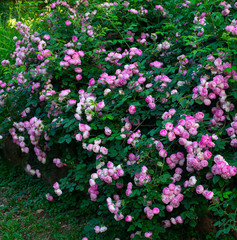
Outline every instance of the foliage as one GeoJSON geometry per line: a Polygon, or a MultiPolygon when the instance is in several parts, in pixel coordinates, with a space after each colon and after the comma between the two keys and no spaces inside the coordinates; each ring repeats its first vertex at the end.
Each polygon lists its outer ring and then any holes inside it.
{"type": "Polygon", "coordinates": [[[5,22],[9,20],[9,18],[11,18],[21,20],[21,18],[27,19],[29,18],[34,19],[42,9],[46,6],[47,6],[48,1],[46,0],[38,0],[40,1],[29,0],[23,1],[25,0],[9,0],[1,3],[0,8],[0,13],[1,19],[5,22]]]}
{"type": "Polygon", "coordinates": [[[42,12],[42,19],[29,27],[19,21],[16,25],[23,39],[17,42],[15,51],[12,56],[15,64],[11,64],[6,60],[1,63],[6,67],[4,81],[1,85],[1,128],[3,133],[10,133],[15,143],[26,153],[33,151],[42,167],[37,164],[25,166],[28,172],[39,177],[49,164],[54,164],[59,168],[67,166],[70,170],[68,176],[55,183],[46,198],[51,201],[59,195],[59,201],[63,195],[79,208],[82,214],[89,213],[83,235],[89,239],[126,239],[128,235],[135,239],[178,239],[195,237],[208,238],[205,233],[200,234],[198,230],[202,216],[207,214],[207,208],[212,211],[216,221],[214,231],[217,237],[224,233],[236,234],[236,187],[236,166],[237,128],[236,99],[237,76],[236,67],[237,3],[216,1],[215,6],[208,0],[203,3],[196,1],[163,1],[160,6],[152,1],[139,0],[108,2],[82,0],[71,6],[64,1],[52,2],[48,11],[42,12]],[[70,196],[78,196],[78,202],[70,196]],[[87,189],[92,202],[88,201],[87,189]]]}

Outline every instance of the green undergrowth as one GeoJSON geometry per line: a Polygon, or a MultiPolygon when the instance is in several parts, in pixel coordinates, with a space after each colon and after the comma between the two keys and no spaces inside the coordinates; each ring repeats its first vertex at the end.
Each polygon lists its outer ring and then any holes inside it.
{"type": "Polygon", "coordinates": [[[43,195],[38,193],[46,192],[48,187],[43,184],[40,179],[34,179],[24,173],[23,170],[18,167],[14,167],[10,168],[0,162],[0,240],[12,239],[22,240],[23,239],[51,239],[79,239],[80,229],[80,218],[75,218],[75,210],[66,210],[57,202],[48,202],[43,195]]]}
{"type": "MultiPolygon", "coordinates": [[[[0,19],[0,62],[5,59],[10,59],[10,53],[12,53],[14,51],[15,47],[15,42],[13,39],[14,36],[18,36],[17,37],[20,35],[19,32],[7,24],[8,23],[3,22],[1,18],[0,19]]],[[[0,65],[0,74],[2,74],[3,70],[3,68],[1,64],[0,65]]]]}

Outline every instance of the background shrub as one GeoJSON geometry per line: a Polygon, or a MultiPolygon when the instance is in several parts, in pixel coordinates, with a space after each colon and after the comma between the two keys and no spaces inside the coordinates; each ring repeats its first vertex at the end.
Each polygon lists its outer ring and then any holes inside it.
{"type": "MultiPolygon", "coordinates": [[[[33,23],[31,28],[19,21],[16,26],[22,36],[16,40],[16,49],[12,56],[13,64],[3,60],[2,65],[6,67],[1,94],[1,123],[2,132],[11,134],[13,140],[25,153],[34,152],[38,161],[25,167],[29,173],[40,177],[51,163],[60,168],[66,165],[70,169],[68,176],[55,183],[47,199],[52,200],[53,191],[61,198],[67,199],[68,204],[78,205],[82,213],[88,213],[87,225],[81,237],[85,236],[89,239],[104,239],[121,238],[147,239],[189,238],[199,235],[198,225],[203,230],[201,222],[204,218],[209,221],[216,238],[222,234],[236,234],[236,142],[237,120],[235,104],[236,100],[236,11],[237,5],[234,1],[224,2],[218,1],[214,6],[211,0],[204,3],[184,1],[167,1],[157,4],[152,1],[144,1],[138,0],[109,2],[93,1],[89,3],[83,0],[71,5],[64,1],[58,1],[50,4],[50,9],[42,12],[40,20],[33,23]],[[69,201],[72,192],[75,193],[73,200],[69,201]],[[88,201],[89,194],[92,202],[88,201]]],[[[204,232],[201,239],[207,236],[204,232]]]]}

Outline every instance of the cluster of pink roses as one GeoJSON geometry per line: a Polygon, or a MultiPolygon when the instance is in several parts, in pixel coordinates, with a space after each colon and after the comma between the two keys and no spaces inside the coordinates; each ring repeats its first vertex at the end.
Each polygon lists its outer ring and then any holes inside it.
{"type": "Polygon", "coordinates": [[[127,35],[129,36],[124,38],[127,39],[131,42],[135,42],[134,41],[135,32],[134,34],[133,32],[129,30],[128,32],[127,30],[127,35]]]}
{"type": "Polygon", "coordinates": [[[141,172],[139,173],[135,173],[134,180],[135,185],[140,187],[147,183],[149,183],[151,181],[151,177],[147,174],[148,168],[145,166],[144,165],[141,169],[141,172]]]}
{"type": "Polygon", "coordinates": [[[59,186],[58,182],[55,182],[53,186],[55,192],[59,197],[62,193],[62,191],[59,187],[59,186]]]}
{"type": "Polygon", "coordinates": [[[116,180],[123,176],[124,174],[124,172],[121,166],[119,164],[116,168],[113,163],[109,161],[107,164],[107,168],[101,169],[101,167],[105,164],[100,164],[99,168],[97,171],[97,173],[93,173],[91,176],[91,178],[89,181],[90,187],[88,191],[92,197],[90,198],[94,200],[92,201],[96,201],[97,195],[100,193],[96,190],[98,189],[98,185],[96,184],[95,180],[99,178],[101,180],[109,184],[112,183],[113,179],[116,180]]]}
{"type": "Polygon", "coordinates": [[[137,139],[141,137],[141,131],[138,129],[134,134],[133,132],[130,136],[129,134],[129,138],[127,139],[127,143],[132,145],[134,148],[137,142],[138,143],[139,140],[137,139]]]}
{"type": "Polygon", "coordinates": [[[230,76],[223,77],[222,75],[216,75],[213,79],[213,81],[207,82],[207,77],[204,77],[200,79],[201,84],[193,89],[193,98],[199,97],[201,101],[202,100],[204,104],[208,106],[211,104],[211,100],[216,99],[218,95],[219,96],[219,100],[222,108],[228,112],[232,110],[233,110],[234,106],[235,105],[231,104],[227,101],[226,100],[227,96],[225,90],[229,88],[228,81],[228,80],[230,76]],[[208,89],[212,90],[213,91],[209,93],[208,89]]]}
{"type": "MultiPolygon", "coordinates": [[[[65,69],[71,65],[72,65],[76,66],[81,65],[81,57],[85,57],[83,56],[85,55],[83,51],[81,51],[81,50],[77,52],[73,49],[69,48],[70,49],[65,50],[65,54],[66,54],[64,57],[64,61],[62,61],[60,62],[60,66],[63,66],[65,69]]],[[[80,73],[81,72],[80,68],[75,68],[74,71],[78,73],[78,72],[80,73]]],[[[75,78],[78,80],[80,80],[78,76],[75,78]]]]}
{"type": "MultiPolygon", "coordinates": [[[[44,126],[42,122],[42,120],[38,119],[35,117],[34,117],[30,119],[30,121],[21,122],[17,123],[15,122],[13,125],[15,128],[9,129],[9,132],[12,136],[14,144],[15,142],[21,148],[22,152],[28,153],[30,148],[26,147],[25,141],[25,137],[21,136],[18,136],[16,132],[16,129],[20,132],[25,133],[25,130],[27,130],[31,143],[31,144],[35,145],[35,149],[36,148],[43,130],[44,126]]],[[[38,152],[37,153],[38,160],[43,162],[44,164],[46,155],[45,153],[42,154],[38,152]]]]}
{"type": "Polygon", "coordinates": [[[188,153],[187,156],[187,166],[186,170],[189,172],[193,172],[195,170],[200,170],[208,166],[208,160],[212,157],[212,153],[208,150],[208,148],[212,147],[216,146],[215,145],[211,140],[212,137],[207,135],[203,135],[200,142],[199,143],[195,141],[189,146],[187,148],[188,153]],[[207,150],[204,151],[202,150],[206,148],[207,150]]]}
{"type": "Polygon", "coordinates": [[[182,224],[183,222],[183,220],[181,216],[176,216],[178,217],[173,218],[175,217],[171,217],[170,220],[163,220],[164,226],[162,227],[167,228],[171,227],[171,224],[176,225],[177,223],[182,224]]]}
{"type": "Polygon", "coordinates": [[[179,61],[179,71],[182,75],[186,75],[187,71],[186,67],[184,66],[187,65],[189,61],[188,61],[187,57],[183,54],[177,57],[177,58],[179,61]]]}
{"type": "Polygon", "coordinates": [[[230,127],[226,129],[228,136],[230,136],[231,140],[230,145],[233,147],[237,147],[237,114],[235,114],[235,116],[233,118],[233,122],[231,122],[231,127],[230,127]]]}
{"type": "Polygon", "coordinates": [[[207,188],[206,191],[202,185],[198,185],[196,188],[196,193],[198,194],[202,194],[207,200],[211,200],[212,199],[214,194],[213,192],[208,190],[207,188]]]}
{"type": "Polygon", "coordinates": [[[237,168],[234,166],[229,166],[229,165],[224,159],[221,155],[217,155],[214,158],[214,162],[216,163],[212,166],[211,170],[214,175],[219,175],[223,178],[225,179],[229,179],[234,176],[235,176],[237,172],[237,168]]]}
{"type": "Polygon", "coordinates": [[[66,165],[64,162],[63,164],[59,158],[55,158],[54,157],[53,162],[58,168],[60,168],[66,165]]]}
{"type": "Polygon", "coordinates": [[[192,176],[188,179],[190,180],[186,180],[184,183],[184,186],[185,188],[190,187],[194,187],[197,182],[197,180],[195,176],[192,176]]]}
{"type": "Polygon", "coordinates": [[[172,183],[170,184],[162,190],[162,202],[166,204],[167,204],[166,209],[168,212],[172,212],[174,208],[178,208],[180,204],[180,203],[183,199],[183,194],[181,194],[181,187],[180,185],[176,185],[172,183]]]}
{"type": "Polygon", "coordinates": [[[132,9],[128,9],[128,11],[134,14],[138,14],[142,16],[143,15],[144,15],[148,13],[148,10],[146,9],[142,6],[141,5],[140,10],[132,9]]]}
{"type": "Polygon", "coordinates": [[[87,93],[82,89],[78,91],[79,95],[79,100],[80,100],[77,104],[76,112],[75,115],[74,115],[77,120],[81,121],[82,119],[82,114],[85,113],[87,122],[88,121],[92,121],[94,113],[94,112],[98,112],[101,116],[103,114],[101,113],[100,113],[105,106],[105,105],[104,101],[103,101],[96,103],[96,96],[91,93],[87,93]]]}
{"type": "MultiPolygon", "coordinates": [[[[41,146],[35,146],[34,149],[34,151],[37,157],[38,161],[39,161],[43,164],[47,163],[46,162],[46,153],[39,147],[41,146]]],[[[45,147],[47,147],[46,145],[45,147]]]]}
{"type": "Polygon", "coordinates": [[[121,65],[122,64],[117,62],[121,59],[122,59],[123,55],[122,57],[122,54],[114,52],[110,52],[105,59],[105,61],[107,61],[111,63],[116,64],[118,66],[119,66],[121,65]]]}
{"type": "Polygon", "coordinates": [[[130,153],[128,157],[127,165],[133,165],[134,164],[139,160],[140,156],[141,155],[135,155],[132,153],[130,153]]]}
{"type": "MultiPolygon", "coordinates": [[[[135,63],[129,64],[124,66],[124,70],[118,69],[116,70],[115,75],[109,75],[109,74],[105,72],[101,74],[99,79],[96,81],[100,84],[105,85],[109,84],[110,89],[104,89],[106,90],[104,95],[107,95],[111,90],[112,89],[116,87],[120,87],[126,85],[127,85],[129,79],[130,80],[134,75],[138,75],[139,73],[139,71],[137,67],[138,66],[136,62],[135,63]]],[[[137,82],[131,81],[130,86],[130,88],[134,88],[134,87],[139,85],[139,83],[140,82],[136,81],[137,82]],[[136,86],[135,84],[136,82],[136,86]]],[[[130,52],[127,52],[127,56],[128,54],[130,52]]]]}
{"type": "Polygon", "coordinates": [[[149,94],[146,98],[146,102],[148,103],[148,107],[151,109],[155,109],[156,108],[155,99],[156,98],[154,98],[150,95],[149,94]]]}
{"type": "Polygon", "coordinates": [[[132,187],[133,185],[130,181],[127,185],[126,196],[128,196],[129,198],[129,196],[132,192],[132,187]]]}
{"type": "Polygon", "coordinates": [[[159,5],[155,5],[155,6],[154,10],[157,11],[157,10],[160,11],[161,15],[164,17],[165,17],[167,16],[167,12],[164,10],[163,6],[159,5]]]}
{"type": "MultiPolygon", "coordinates": [[[[106,199],[107,205],[110,212],[114,214],[114,218],[116,221],[120,221],[120,220],[124,219],[124,215],[120,212],[119,214],[119,209],[122,205],[122,201],[120,199],[118,195],[114,195],[113,197],[116,202],[114,203],[113,203],[111,198],[110,197],[106,199]]],[[[131,216],[127,216],[125,220],[126,221],[128,222],[131,221],[131,216]]]]}
{"type": "Polygon", "coordinates": [[[108,153],[108,149],[106,147],[100,146],[101,140],[101,139],[99,140],[94,140],[94,144],[90,143],[87,146],[87,144],[83,142],[82,145],[83,149],[85,149],[90,152],[91,151],[93,151],[95,153],[99,153],[99,152],[105,155],[109,154],[108,153]]]}
{"type": "Polygon", "coordinates": [[[107,229],[107,227],[106,226],[98,227],[100,226],[95,226],[94,231],[95,229],[95,233],[101,233],[106,231],[107,229]]]}
{"type": "Polygon", "coordinates": [[[197,35],[200,36],[202,36],[204,32],[204,27],[206,24],[206,17],[207,15],[204,11],[203,13],[199,14],[201,13],[197,13],[194,18],[193,23],[199,25],[199,26],[195,26],[195,30],[197,31],[198,29],[198,31],[197,35]],[[203,26],[200,26],[201,24],[203,26]]]}
{"type": "Polygon", "coordinates": [[[141,44],[147,45],[147,40],[145,39],[149,37],[149,34],[147,33],[141,33],[141,37],[136,40],[138,42],[141,44]]]}
{"type": "Polygon", "coordinates": [[[225,30],[230,32],[234,35],[237,35],[237,22],[235,19],[234,23],[235,21],[235,24],[228,25],[225,29],[225,30]]]}
{"type": "Polygon", "coordinates": [[[52,55],[49,49],[46,49],[42,51],[37,55],[37,59],[43,61],[45,57],[46,58],[47,58],[51,56],[52,55]]]}
{"type": "Polygon", "coordinates": [[[226,119],[226,115],[224,115],[224,111],[218,107],[214,107],[212,108],[213,118],[209,121],[211,122],[210,129],[213,129],[214,126],[221,126],[226,119]]]}
{"type": "MultiPolygon", "coordinates": [[[[31,36],[29,27],[21,22],[17,22],[16,24],[16,28],[22,36],[23,34],[24,36],[24,37],[22,41],[18,40],[16,43],[16,47],[15,52],[14,51],[11,55],[11,58],[16,58],[15,63],[16,66],[20,66],[23,65],[26,58],[30,53],[35,51],[32,45],[29,41],[29,40],[31,36]],[[20,46],[21,44],[26,45],[26,47],[20,46]]],[[[14,40],[17,40],[17,38],[14,38],[14,40]]]]}
{"type": "Polygon", "coordinates": [[[28,153],[29,152],[29,148],[25,146],[25,138],[22,136],[18,136],[16,132],[16,129],[14,128],[10,129],[9,128],[9,133],[10,133],[13,139],[13,143],[18,144],[16,145],[20,146],[22,152],[28,153]]]}
{"type": "MultiPolygon", "coordinates": [[[[222,13],[222,16],[226,16],[229,15],[230,11],[229,9],[231,8],[231,4],[227,4],[226,1],[224,1],[219,4],[220,5],[224,7],[224,10],[220,13],[222,13]]],[[[235,5],[236,7],[237,5],[237,4],[235,5]]]]}
{"type": "Polygon", "coordinates": [[[204,118],[204,114],[200,112],[199,112],[194,117],[190,115],[185,116],[185,119],[181,119],[175,127],[174,128],[173,123],[169,122],[168,121],[165,125],[165,129],[163,129],[160,131],[160,135],[162,136],[166,136],[168,133],[168,137],[169,141],[173,141],[176,137],[176,136],[180,136],[179,140],[179,144],[182,145],[184,145],[186,147],[190,145],[190,141],[188,141],[190,135],[194,135],[193,136],[197,134],[197,129],[199,126],[198,122],[202,120],[204,118]]]}
{"type": "Polygon", "coordinates": [[[25,170],[33,176],[34,175],[36,175],[39,179],[41,177],[41,173],[40,173],[39,169],[33,170],[29,164],[28,163],[25,169],[25,170]]]}
{"type": "Polygon", "coordinates": [[[171,109],[167,112],[164,112],[162,116],[163,121],[164,120],[169,118],[173,118],[172,117],[176,112],[176,110],[175,109],[171,109]]]}
{"type": "Polygon", "coordinates": [[[177,182],[181,180],[182,176],[181,173],[182,175],[183,171],[182,169],[178,167],[178,168],[175,169],[175,173],[174,174],[170,179],[174,180],[173,181],[172,183],[173,183],[177,182]]]}
{"type": "Polygon", "coordinates": [[[90,186],[90,188],[88,190],[89,195],[90,193],[90,197],[91,201],[96,201],[97,199],[97,195],[99,195],[98,187],[97,183],[96,185],[90,186]]]}
{"type": "Polygon", "coordinates": [[[166,162],[169,166],[170,169],[174,169],[178,163],[181,166],[183,166],[185,162],[184,154],[181,152],[177,152],[176,154],[172,154],[171,156],[166,158],[166,162]]]}
{"type": "Polygon", "coordinates": [[[155,215],[159,214],[160,211],[159,208],[155,207],[152,209],[148,206],[147,205],[144,209],[144,213],[146,214],[147,218],[151,220],[153,217],[155,215]]]}

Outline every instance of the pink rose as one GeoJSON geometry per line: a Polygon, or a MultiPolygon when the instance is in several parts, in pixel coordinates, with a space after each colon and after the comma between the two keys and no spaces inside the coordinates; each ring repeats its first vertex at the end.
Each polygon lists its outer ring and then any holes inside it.
{"type": "Polygon", "coordinates": [[[169,132],[168,135],[168,137],[169,141],[173,141],[176,137],[176,136],[173,132],[169,132]]]}
{"type": "Polygon", "coordinates": [[[49,201],[53,201],[53,197],[48,193],[46,195],[46,199],[49,201]]]}
{"type": "Polygon", "coordinates": [[[152,212],[153,210],[153,214],[158,214],[160,212],[159,208],[155,207],[156,208],[153,208],[152,212]]]}
{"type": "Polygon", "coordinates": [[[81,74],[77,74],[79,75],[76,75],[76,80],[79,81],[82,79],[82,75],[81,74]]]}
{"type": "Polygon", "coordinates": [[[161,137],[162,136],[166,136],[167,134],[167,130],[166,129],[162,129],[160,132],[161,137]]]}
{"type": "Polygon", "coordinates": [[[165,128],[167,131],[171,131],[173,128],[173,123],[172,123],[169,122],[165,124],[165,128]]]}
{"type": "Polygon", "coordinates": [[[152,236],[152,232],[146,232],[144,236],[147,238],[150,238],[152,236]]]}
{"type": "Polygon", "coordinates": [[[99,226],[96,226],[94,227],[95,233],[100,233],[100,227],[99,226]]]}
{"type": "Polygon", "coordinates": [[[219,58],[217,58],[214,62],[214,63],[216,67],[220,67],[222,63],[222,60],[219,58]]]}
{"type": "Polygon", "coordinates": [[[126,215],[125,221],[127,222],[131,222],[132,220],[132,216],[128,215],[127,217],[126,215]]]}
{"type": "Polygon", "coordinates": [[[101,153],[105,155],[109,154],[108,153],[108,149],[104,147],[101,147],[100,150],[101,153]]]}
{"type": "Polygon", "coordinates": [[[66,26],[67,26],[71,25],[71,21],[68,20],[65,22],[66,26]]]}
{"type": "Polygon", "coordinates": [[[77,42],[78,41],[78,37],[74,36],[72,38],[73,42],[77,42]]]}
{"type": "Polygon", "coordinates": [[[204,187],[202,185],[198,185],[196,188],[196,193],[198,194],[202,194],[204,190],[204,187]]]}
{"type": "Polygon", "coordinates": [[[195,114],[195,118],[199,121],[201,121],[204,117],[204,113],[202,112],[198,112],[195,114]]]}
{"type": "Polygon", "coordinates": [[[85,124],[79,124],[79,129],[81,132],[85,132],[86,131],[86,127],[85,124]]]}
{"type": "Polygon", "coordinates": [[[210,151],[206,150],[204,153],[204,158],[206,159],[210,159],[212,157],[212,153],[210,151]]]}
{"type": "Polygon", "coordinates": [[[57,4],[53,3],[50,5],[52,9],[56,7],[56,5],[57,4]]]}
{"type": "Polygon", "coordinates": [[[165,149],[161,149],[159,152],[159,156],[162,157],[167,157],[167,151],[165,149]]]}
{"type": "Polygon", "coordinates": [[[48,35],[44,35],[43,38],[47,40],[51,39],[50,38],[50,36],[48,35]]]}
{"type": "Polygon", "coordinates": [[[133,115],[136,111],[136,109],[134,105],[131,105],[129,108],[129,113],[133,115]]]}
{"type": "Polygon", "coordinates": [[[105,135],[109,136],[113,133],[112,132],[110,128],[106,126],[105,129],[105,135]]]}
{"type": "Polygon", "coordinates": [[[177,223],[178,223],[182,224],[183,222],[183,220],[181,216],[177,216],[175,219],[177,223]]]}
{"type": "Polygon", "coordinates": [[[59,189],[59,185],[58,182],[55,182],[53,186],[53,187],[55,190],[59,189]]]}

